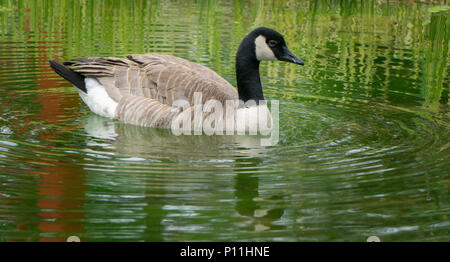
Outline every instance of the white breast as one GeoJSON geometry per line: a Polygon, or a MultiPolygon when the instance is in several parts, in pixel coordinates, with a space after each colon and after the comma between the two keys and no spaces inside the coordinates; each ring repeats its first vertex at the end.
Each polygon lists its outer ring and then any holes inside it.
{"type": "Polygon", "coordinates": [[[271,130],[273,125],[272,121],[272,117],[267,105],[263,104],[261,105],[242,108],[237,109],[236,120],[235,118],[236,123],[235,127],[238,134],[243,134],[243,132],[248,132],[248,134],[259,134],[266,135],[271,130]]]}
{"type": "Polygon", "coordinates": [[[224,109],[222,104],[218,101],[214,100],[209,100],[204,104],[198,104],[199,107],[191,106],[187,103],[185,108],[172,120],[171,127],[172,132],[176,135],[182,134],[192,134],[193,130],[195,135],[205,134],[210,135],[214,134],[219,135],[231,135],[235,134],[242,135],[268,135],[273,127],[273,121],[270,110],[265,103],[257,105],[255,104],[244,107],[238,108],[239,101],[228,100],[224,109]]]}

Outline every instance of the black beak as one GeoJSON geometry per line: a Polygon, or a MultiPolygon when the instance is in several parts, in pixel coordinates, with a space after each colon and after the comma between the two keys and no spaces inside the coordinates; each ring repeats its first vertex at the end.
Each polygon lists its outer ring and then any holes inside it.
{"type": "Polygon", "coordinates": [[[278,59],[281,61],[285,61],[300,65],[304,65],[304,62],[293,54],[286,46],[284,47],[283,48],[283,53],[281,57],[278,59]]]}

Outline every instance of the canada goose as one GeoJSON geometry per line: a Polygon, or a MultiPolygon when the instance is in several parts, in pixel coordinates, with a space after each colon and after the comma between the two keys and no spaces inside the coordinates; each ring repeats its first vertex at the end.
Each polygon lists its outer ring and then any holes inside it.
{"type": "Polygon", "coordinates": [[[77,87],[81,98],[87,104],[91,111],[102,116],[117,119],[125,123],[143,126],[163,128],[171,128],[172,122],[183,117],[194,118],[198,112],[191,106],[188,111],[178,105],[177,101],[184,101],[192,105],[196,103],[195,99],[201,99],[201,103],[205,103],[203,112],[211,112],[194,121],[206,121],[212,114],[214,103],[209,103],[209,109],[205,110],[209,101],[217,101],[224,105],[229,101],[237,101],[233,105],[232,113],[225,117],[233,116],[231,122],[227,122],[228,118],[221,124],[213,123],[219,129],[236,128],[235,120],[239,115],[252,114],[257,109],[266,108],[262,112],[271,120],[271,115],[265,103],[261,103],[264,97],[260,79],[259,66],[261,60],[278,60],[303,65],[303,61],[298,58],[290,52],[282,35],[272,29],[261,27],[249,33],[240,43],[236,56],[236,63],[237,91],[231,84],[207,67],[170,55],[152,53],[127,55],[126,58],[100,57],[81,58],[62,63],[50,59],[50,65],[54,71],[77,87]],[[240,100],[247,104],[238,103],[240,100]],[[194,96],[200,92],[201,96],[194,96]],[[252,101],[256,103],[247,103],[252,101]]]}

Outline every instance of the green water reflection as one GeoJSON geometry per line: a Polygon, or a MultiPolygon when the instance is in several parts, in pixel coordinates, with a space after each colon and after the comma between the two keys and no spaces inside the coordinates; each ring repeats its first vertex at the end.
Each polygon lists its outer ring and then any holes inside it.
{"type": "Polygon", "coordinates": [[[449,111],[449,12],[447,0],[416,3],[408,1],[146,1],[32,1],[0,0],[0,241],[62,241],[75,234],[85,241],[162,241],[207,240],[229,241],[246,240],[275,241],[365,241],[368,236],[377,235],[384,241],[449,241],[449,183],[450,166],[449,111]],[[130,53],[160,52],[179,56],[208,66],[235,85],[234,54],[243,36],[257,26],[269,26],[283,33],[291,50],[306,62],[304,67],[274,62],[262,63],[261,74],[266,98],[280,100],[280,143],[273,147],[260,147],[258,138],[242,136],[174,136],[168,131],[129,126],[93,115],[83,103],[73,87],[48,68],[48,59],[66,60],[89,56],[123,56],[130,53]]]}

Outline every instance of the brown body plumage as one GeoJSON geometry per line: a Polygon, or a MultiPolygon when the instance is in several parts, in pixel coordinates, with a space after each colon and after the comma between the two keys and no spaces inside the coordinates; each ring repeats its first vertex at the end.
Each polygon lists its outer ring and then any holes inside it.
{"type": "Polygon", "coordinates": [[[238,100],[238,94],[235,88],[211,69],[175,56],[161,54],[149,53],[128,55],[127,58],[95,57],[74,60],[63,64],[69,65],[72,70],[89,78],[95,78],[105,89],[110,98],[118,103],[116,111],[116,117],[123,122],[131,124],[164,128],[170,128],[171,120],[179,114],[181,110],[172,106],[175,100],[184,100],[193,105],[193,93],[202,92],[203,103],[213,98],[224,104],[226,100],[238,100]]]}

